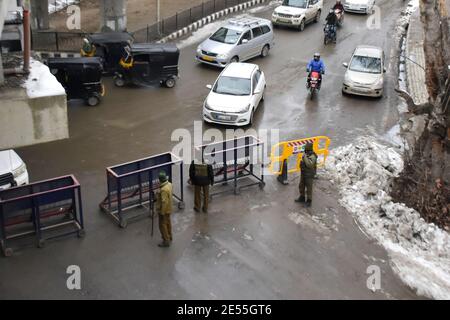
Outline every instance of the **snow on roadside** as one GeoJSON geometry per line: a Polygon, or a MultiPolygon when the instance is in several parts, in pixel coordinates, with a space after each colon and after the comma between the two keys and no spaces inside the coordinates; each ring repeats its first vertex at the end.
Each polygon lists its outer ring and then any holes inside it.
{"type": "Polygon", "coordinates": [[[380,144],[374,137],[360,137],[352,144],[335,149],[327,161],[324,175],[335,183],[339,188],[342,197],[340,202],[354,217],[368,235],[376,239],[388,251],[394,270],[407,285],[416,290],[418,294],[436,299],[450,299],[450,235],[433,224],[426,223],[417,211],[407,207],[403,204],[394,203],[389,195],[392,179],[400,174],[403,168],[403,162],[402,157],[394,148],[380,144]]]}
{"type": "Polygon", "coordinates": [[[30,64],[30,73],[28,76],[28,78],[22,86],[27,89],[27,94],[29,98],[35,98],[51,96],[64,95],[66,94],[64,89],[55,77],[56,76],[52,75],[48,67],[37,60],[31,59],[30,64]]]}
{"type": "Polygon", "coordinates": [[[79,3],[80,0],[49,0],[48,7],[48,11],[50,14],[61,10],[65,8],[70,5],[79,3]]]}

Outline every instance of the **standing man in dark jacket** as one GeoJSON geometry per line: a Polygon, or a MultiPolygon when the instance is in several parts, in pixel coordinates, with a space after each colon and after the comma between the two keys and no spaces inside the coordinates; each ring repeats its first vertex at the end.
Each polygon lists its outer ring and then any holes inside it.
{"type": "Polygon", "coordinates": [[[313,143],[306,143],[305,150],[302,158],[301,165],[301,176],[299,188],[300,194],[299,198],[294,201],[304,203],[306,199],[306,206],[310,208],[312,201],[312,196],[313,192],[312,190],[313,184],[313,180],[316,173],[317,165],[317,156],[313,149],[313,143]],[[307,199],[304,197],[306,192],[307,199]]]}
{"type": "Polygon", "coordinates": [[[203,190],[203,212],[208,213],[209,195],[209,185],[213,186],[214,180],[214,174],[212,166],[203,163],[197,164],[192,161],[189,169],[189,173],[190,179],[194,187],[194,210],[199,213],[201,205],[201,194],[203,190]]]}

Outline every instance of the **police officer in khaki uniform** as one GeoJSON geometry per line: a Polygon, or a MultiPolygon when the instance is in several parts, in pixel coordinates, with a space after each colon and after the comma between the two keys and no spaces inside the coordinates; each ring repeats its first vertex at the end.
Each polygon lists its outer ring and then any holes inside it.
{"type": "Polygon", "coordinates": [[[157,246],[164,247],[169,247],[171,243],[172,239],[171,215],[172,211],[172,184],[168,181],[168,177],[164,171],[159,172],[159,177],[160,185],[159,192],[156,193],[156,209],[158,213],[159,217],[159,227],[163,241],[157,246]]]}
{"type": "Polygon", "coordinates": [[[198,164],[193,161],[192,162],[189,169],[189,174],[191,182],[194,186],[194,210],[199,213],[201,205],[201,194],[203,191],[203,212],[208,213],[209,195],[209,185],[213,186],[214,180],[214,175],[212,166],[207,164],[202,163],[198,164]]]}
{"type": "Polygon", "coordinates": [[[317,168],[317,154],[313,150],[313,143],[306,143],[305,150],[302,158],[301,165],[301,177],[299,187],[300,197],[294,201],[301,203],[306,203],[306,207],[310,207],[312,202],[312,198],[313,190],[312,192],[313,184],[313,180],[315,176],[317,168]],[[305,199],[305,192],[307,197],[305,199]]]}

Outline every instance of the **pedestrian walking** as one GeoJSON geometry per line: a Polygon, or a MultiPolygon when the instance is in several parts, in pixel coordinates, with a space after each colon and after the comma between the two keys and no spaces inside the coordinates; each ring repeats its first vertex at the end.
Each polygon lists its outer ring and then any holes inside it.
{"type": "Polygon", "coordinates": [[[199,213],[201,206],[202,202],[201,195],[203,192],[203,212],[208,213],[209,197],[209,186],[214,184],[214,175],[212,166],[208,164],[200,163],[195,163],[192,160],[189,170],[189,174],[192,185],[194,185],[194,210],[199,213]]]}
{"type": "Polygon", "coordinates": [[[313,187],[313,180],[315,176],[317,168],[317,154],[313,150],[313,143],[306,143],[305,150],[300,164],[301,168],[301,177],[299,187],[300,197],[294,201],[301,203],[306,203],[306,207],[310,207],[312,203],[313,187]]]}
{"type": "Polygon", "coordinates": [[[162,242],[157,246],[162,247],[169,247],[172,241],[171,212],[172,214],[172,184],[168,181],[168,177],[164,171],[159,172],[159,178],[160,184],[158,192],[156,194],[156,208],[158,213],[159,219],[159,227],[161,234],[162,238],[162,242]]]}

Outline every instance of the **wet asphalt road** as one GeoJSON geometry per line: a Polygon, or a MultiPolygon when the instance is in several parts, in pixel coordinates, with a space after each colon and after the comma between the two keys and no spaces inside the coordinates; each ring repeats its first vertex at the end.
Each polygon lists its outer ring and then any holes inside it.
{"type": "MultiPolygon", "coordinates": [[[[125,229],[119,229],[109,217],[99,211],[98,204],[106,194],[105,167],[171,150],[174,143],[169,140],[173,130],[180,128],[193,129],[193,121],[201,119],[201,105],[207,93],[205,85],[214,81],[218,74],[216,69],[199,65],[192,61],[196,44],[182,49],[180,61],[181,78],[175,89],[153,88],[114,88],[110,79],[106,80],[108,93],[99,108],[91,108],[72,102],[69,109],[70,139],[36,146],[22,148],[17,150],[27,164],[33,181],[73,173],[81,181],[87,234],[84,239],[67,238],[49,242],[45,248],[37,249],[31,245],[16,251],[14,257],[0,259],[0,298],[44,298],[233,299],[341,299],[356,298],[365,299],[416,298],[415,294],[394,275],[385,251],[362,233],[349,214],[337,204],[338,194],[327,180],[317,180],[313,209],[304,210],[292,201],[297,196],[296,177],[290,177],[290,186],[281,186],[270,176],[263,192],[257,188],[244,191],[238,196],[229,194],[214,198],[208,215],[194,213],[192,209],[192,189],[186,186],[186,209],[173,214],[174,244],[169,250],[156,247],[159,240],[157,228],[154,237],[150,238],[150,222],[148,218],[131,224],[125,229]],[[82,291],[66,290],[66,267],[73,264],[80,265],[82,272],[82,291]],[[381,290],[374,293],[366,288],[367,267],[374,264],[382,269],[381,290]]],[[[360,134],[384,134],[397,120],[396,97],[391,87],[396,78],[389,65],[383,99],[370,99],[341,96],[341,86],[344,70],[341,63],[348,60],[356,44],[381,45],[389,59],[394,24],[404,2],[384,0],[377,3],[381,6],[382,22],[380,30],[367,30],[365,16],[347,14],[345,24],[339,32],[337,44],[323,47],[322,24],[311,24],[302,32],[286,29],[276,29],[276,46],[266,59],[253,59],[265,72],[268,84],[265,101],[255,116],[254,129],[279,129],[282,140],[317,135],[329,135],[333,147],[349,143],[360,134]],[[315,101],[310,101],[304,88],[306,63],[315,51],[320,51],[328,69],[321,91],[315,101]]],[[[257,12],[258,16],[269,17],[271,11],[257,12]]]]}

